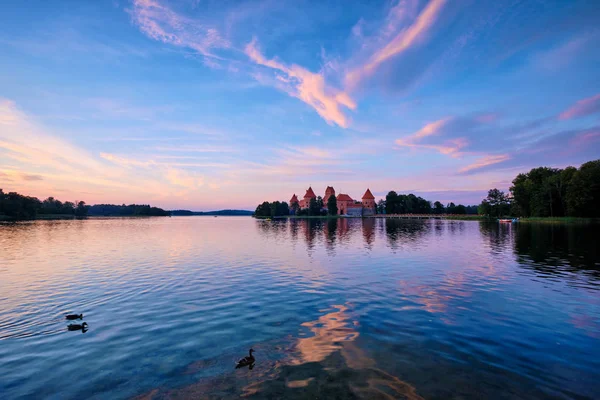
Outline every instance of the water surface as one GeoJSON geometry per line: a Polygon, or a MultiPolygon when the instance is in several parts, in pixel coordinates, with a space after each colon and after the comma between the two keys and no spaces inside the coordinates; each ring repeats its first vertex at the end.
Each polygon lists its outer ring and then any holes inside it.
{"type": "Polygon", "coordinates": [[[263,221],[242,217],[182,217],[137,219],[93,219],[77,221],[43,221],[0,225],[0,397],[4,399],[31,398],[239,398],[342,398],[477,399],[596,398],[600,392],[600,257],[597,246],[600,230],[597,225],[486,224],[477,222],[364,219],[263,221]],[[90,329],[85,333],[66,331],[66,313],[83,313],[90,329]],[[258,361],[253,369],[233,369],[236,360],[253,347],[258,361]]]}

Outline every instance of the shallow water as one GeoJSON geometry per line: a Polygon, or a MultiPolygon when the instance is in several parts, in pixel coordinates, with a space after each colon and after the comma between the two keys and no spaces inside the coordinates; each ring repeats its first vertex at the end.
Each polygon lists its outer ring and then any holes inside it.
{"type": "Polygon", "coordinates": [[[316,398],[504,399],[511,398],[597,398],[600,391],[600,254],[597,248],[600,231],[599,225],[501,225],[474,222],[364,219],[263,221],[242,217],[180,217],[137,219],[93,219],[77,221],[43,221],[0,225],[0,398],[191,398],[316,398]],[[66,313],[83,313],[90,330],[67,332],[66,313]],[[257,361],[253,369],[234,369],[234,362],[253,347],[257,361]]]}

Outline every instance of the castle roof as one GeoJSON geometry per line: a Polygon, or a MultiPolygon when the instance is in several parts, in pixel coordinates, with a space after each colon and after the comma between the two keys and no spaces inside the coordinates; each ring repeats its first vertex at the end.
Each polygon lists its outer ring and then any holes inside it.
{"type": "Polygon", "coordinates": [[[313,187],[309,187],[309,188],[304,196],[304,198],[315,198],[317,197],[314,192],[312,188],[313,187]]]}
{"type": "Polygon", "coordinates": [[[367,189],[365,193],[362,197],[362,199],[372,199],[374,200],[375,198],[371,192],[370,189],[367,189]]]}
{"type": "Polygon", "coordinates": [[[336,199],[340,201],[353,201],[353,199],[347,194],[341,194],[341,193],[337,195],[336,199]]]}
{"type": "Polygon", "coordinates": [[[292,199],[291,197],[290,203],[298,202],[298,199],[296,195],[297,194],[293,194],[292,199]]]}

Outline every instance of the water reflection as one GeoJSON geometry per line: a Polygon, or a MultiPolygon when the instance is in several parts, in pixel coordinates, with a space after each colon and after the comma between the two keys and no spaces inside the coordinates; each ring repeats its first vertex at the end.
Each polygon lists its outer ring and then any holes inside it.
{"type": "Polygon", "coordinates": [[[84,396],[121,399],[145,393],[150,397],[183,398],[236,398],[242,394],[257,398],[473,398],[513,397],[528,398],[594,398],[600,381],[600,319],[598,226],[538,225],[366,218],[257,221],[250,218],[182,218],[124,219],[25,223],[0,226],[0,392],[7,398],[74,398],[84,396]],[[84,335],[65,331],[65,313],[83,312],[93,329],[84,335]],[[254,370],[233,368],[237,359],[251,347],[257,350],[254,370]],[[72,354],[86,355],[72,360],[72,354]]]}
{"type": "Polygon", "coordinates": [[[350,305],[333,305],[330,312],[326,312],[315,320],[302,323],[300,327],[308,329],[310,337],[301,337],[294,341],[282,344],[264,343],[259,345],[264,359],[258,359],[255,371],[228,373],[216,379],[204,380],[178,389],[158,388],[138,398],[142,399],[160,399],[211,398],[209,394],[218,393],[218,398],[232,398],[281,399],[329,398],[348,399],[395,399],[422,400],[415,387],[376,367],[376,361],[355,343],[359,336],[357,321],[351,317],[350,305]],[[285,355],[281,359],[275,360],[264,357],[275,352],[285,355]],[[239,381],[248,383],[244,386],[238,386],[239,381]]]}
{"type": "Polygon", "coordinates": [[[598,244],[598,225],[532,224],[519,224],[516,228],[515,249],[520,261],[527,265],[527,261],[533,261],[532,267],[542,274],[549,274],[565,272],[585,271],[588,278],[596,280],[600,278],[600,252],[598,244]]]}

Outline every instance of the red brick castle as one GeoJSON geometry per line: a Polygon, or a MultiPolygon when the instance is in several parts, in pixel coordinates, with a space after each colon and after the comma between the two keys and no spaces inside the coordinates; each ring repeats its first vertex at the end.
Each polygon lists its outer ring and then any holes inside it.
{"type": "MultiPolygon", "coordinates": [[[[376,203],[375,202],[375,198],[368,188],[362,197],[362,201],[353,200],[348,194],[343,194],[341,193],[336,196],[334,188],[330,186],[328,186],[323,197],[324,208],[326,209],[328,200],[331,195],[335,197],[338,210],[338,215],[350,215],[354,216],[371,215],[375,214],[376,203]]],[[[299,200],[295,193],[290,200],[290,208],[293,208],[294,203],[301,209],[309,208],[310,200],[317,197],[310,186],[301,200],[299,200]]]]}

